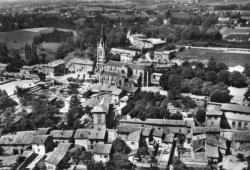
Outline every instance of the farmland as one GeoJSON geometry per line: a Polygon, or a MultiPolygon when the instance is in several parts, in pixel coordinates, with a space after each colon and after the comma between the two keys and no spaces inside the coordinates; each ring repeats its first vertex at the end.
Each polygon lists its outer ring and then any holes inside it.
{"type": "Polygon", "coordinates": [[[227,53],[222,52],[224,51],[216,50],[198,49],[188,49],[184,51],[177,53],[177,59],[184,60],[191,60],[195,61],[197,60],[201,61],[205,63],[209,60],[210,57],[214,57],[218,62],[222,62],[228,65],[229,66],[245,65],[245,63],[246,63],[250,64],[250,54],[245,54],[227,53]]]}
{"type": "MultiPolygon", "coordinates": [[[[54,28],[48,27],[45,27],[41,28],[36,28],[24,29],[8,32],[0,32],[0,42],[6,42],[8,48],[13,48],[18,49],[24,47],[25,44],[32,44],[34,36],[38,35],[42,33],[49,33],[53,32],[54,28]]],[[[77,35],[76,31],[65,29],[59,29],[57,30],[64,31],[72,31],[75,37],[77,35]]]]}

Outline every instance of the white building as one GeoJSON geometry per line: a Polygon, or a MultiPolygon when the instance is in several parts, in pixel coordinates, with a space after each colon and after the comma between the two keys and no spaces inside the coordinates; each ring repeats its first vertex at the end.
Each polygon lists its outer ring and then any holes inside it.
{"type": "Polygon", "coordinates": [[[112,145],[113,144],[97,144],[95,149],[93,151],[93,155],[95,162],[100,162],[105,163],[109,161],[110,159],[110,153],[112,145]]]}

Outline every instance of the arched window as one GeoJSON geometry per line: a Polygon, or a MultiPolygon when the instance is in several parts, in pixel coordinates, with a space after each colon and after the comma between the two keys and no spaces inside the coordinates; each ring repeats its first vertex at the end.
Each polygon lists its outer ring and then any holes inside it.
{"type": "Polygon", "coordinates": [[[235,123],[236,124],[234,120],[232,123],[232,127],[235,127],[235,123]]]}
{"type": "Polygon", "coordinates": [[[238,122],[238,127],[240,130],[242,123],[241,122],[238,122]]]}

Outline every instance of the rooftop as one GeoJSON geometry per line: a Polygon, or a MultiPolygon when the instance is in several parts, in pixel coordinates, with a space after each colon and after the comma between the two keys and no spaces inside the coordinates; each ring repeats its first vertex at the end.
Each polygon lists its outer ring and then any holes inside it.
{"type": "Polygon", "coordinates": [[[62,60],[55,60],[51,62],[43,65],[45,67],[56,67],[62,64],[64,64],[66,63],[62,60]]]}
{"type": "Polygon", "coordinates": [[[52,136],[46,135],[37,135],[33,138],[32,143],[33,144],[45,144],[46,142],[49,138],[50,137],[52,136]]]}
{"type": "Polygon", "coordinates": [[[74,138],[77,139],[87,139],[89,137],[90,133],[90,129],[77,129],[75,132],[74,138]]]}
{"type": "Polygon", "coordinates": [[[63,138],[68,139],[73,137],[74,131],[75,130],[55,130],[51,131],[50,135],[54,137],[52,138],[63,138]]]}
{"type": "Polygon", "coordinates": [[[238,131],[233,135],[233,139],[234,141],[245,142],[250,142],[250,131],[246,130],[248,131],[238,131]]]}
{"type": "Polygon", "coordinates": [[[128,138],[127,136],[127,141],[139,141],[141,134],[141,130],[139,130],[129,133],[128,138]]]}
{"type": "Polygon", "coordinates": [[[220,133],[220,128],[216,127],[194,127],[192,128],[193,134],[211,133],[220,133]]]}
{"type": "Polygon", "coordinates": [[[109,155],[111,150],[112,144],[97,144],[94,150],[93,151],[94,154],[98,154],[109,155]]]}
{"type": "Polygon", "coordinates": [[[250,114],[250,107],[241,105],[233,104],[223,104],[221,107],[222,112],[223,111],[234,112],[249,114],[250,114]]]}
{"type": "Polygon", "coordinates": [[[100,130],[92,129],[90,130],[89,139],[95,139],[104,140],[106,135],[106,130],[100,130]]]}

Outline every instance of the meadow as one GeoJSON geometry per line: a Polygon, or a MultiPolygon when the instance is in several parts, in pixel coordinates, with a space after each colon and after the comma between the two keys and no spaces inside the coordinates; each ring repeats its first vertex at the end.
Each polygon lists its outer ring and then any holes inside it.
{"type": "Polygon", "coordinates": [[[216,50],[198,49],[186,49],[185,51],[177,53],[177,59],[184,60],[189,60],[194,61],[199,60],[205,63],[207,63],[210,58],[210,57],[214,57],[218,62],[221,62],[226,64],[231,67],[235,66],[240,65],[244,66],[246,62],[247,63],[250,64],[250,54],[245,54],[229,53],[225,53],[221,50],[216,50]]]}

